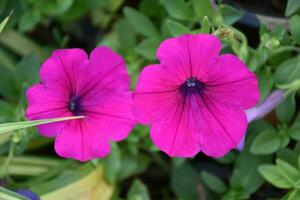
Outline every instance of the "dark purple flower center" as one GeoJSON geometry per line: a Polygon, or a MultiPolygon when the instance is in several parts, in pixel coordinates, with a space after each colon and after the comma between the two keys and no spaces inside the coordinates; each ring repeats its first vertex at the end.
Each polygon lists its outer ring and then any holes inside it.
{"type": "Polygon", "coordinates": [[[183,96],[188,96],[192,94],[202,94],[205,88],[205,87],[204,83],[195,78],[188,78],[180,87],[180,92],[181,92],[183,96]]]}
{"type": "Polygon", "coordinates": [[[76,116],[80,115],[82,111],[81,108],[80,100],[79,96],[73,95],[71,95],[71,96],[68,107],[70,112],[71,112],[76,116]]]}

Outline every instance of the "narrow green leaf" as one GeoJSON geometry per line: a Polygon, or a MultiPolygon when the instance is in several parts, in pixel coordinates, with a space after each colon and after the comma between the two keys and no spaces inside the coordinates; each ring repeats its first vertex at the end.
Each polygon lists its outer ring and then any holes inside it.
{"type": "MultiPolygon", "coordinates": [[[[300,16],[298,15],[293,15],[295,16],[291,17],[290,22],[290,27],[293,40],[298,44],[300,44],[300,25],[299,27],[300,20],[300,16]]],[[[298,2],[300,2],[299,0],[298,2]]]]}
{"type": "Polygon", "coordinates": [[[9,19],[11,15],[11,14],[5,18],[0,24],[0,35],[1,33],[9,20],[9,19]]]}
{"type": "Polygon", "coordinates": [[[171,20],[167,20],[167,24],[170,31],[173,36],[178,36],[183,34],[187,34],[191,32],[190,31],[188,28],[181,24],[171,20]]]}
{"type": "Polygon", "coordinates": [[[207,16],[204,16],[203,20],[201,22],[201,26],[200,33],[210,33],[210,25],[211,27],[209,20],[207,16]]]}
{"type": "Polygon", "coordinates": [[[82,116],[73,116],[71,117],[64,117],[60,118],[46,119],[30,121],[16,122],[10,123],[0,124],[0,134],[1,134],[5,133],[10,132],[21,129],[26,128],[32,127],[44,124],[52,123],[57,122],[69,120],[85,118],[82,116]]]}
{"type": "Polygon", "coordinates": [[[296,12],[297,12],[297,11],[300,7],[300,1],[298,0],[288,0],[287,6],[285,11],[285,15],[288,16],[290,16],[296,12]]]}
{"type": "Polygon", "coordinates": [[[3,200],[29,200],[29,199],[18,194],[5,188],[0,186],[0,199],[3,200]]]}
{"type": "Polygon", "coordinates": [[[187,3],[183,0],[165,0],[163,1],[167,11],[168,11],[169,15],[175,18],[180,19],[187,20],[191,20],[194,18],[192,10],[188,7],[187,3]]]}
{"type": "Polygon", "coordinates": [[[150,200],[150,196],[147,188],[140,180],[136,179],[131,186],[128,192],[127,196],[127,200],[150,200]]]}
{"type": "Polygon", "coordinates": [[[159,34],[154,24],[153,23],[147,16],[140,12],[134,9],[129,7],[125,7],[124,10],[124,14],[125,16],[128,20],[133,29],[138,33],[139,33],[147,37],[158,37],[159,34]]]}
{"type": "Polygon", "coordinates": [[[261,175],[269,182],[273,185],[279,188],[285,189],[289,189],[293,187],[293,184],[287,180],[286,179],[281,173],[279,168],[273,165],[263,165],[258,168],[258,169],[261,175]]]}
{"type": "Polygon", "coordinates": [[[202,180],[207,187],[212,191],[218,193],[225,193],[227,189],[227,187],[223,181],[219,178],[213,174],[210,173],[205,171],[202,171],[201,174],[202,180]]]}
{"type": "Polygon", "coordinates": [[[267,130],[258,135],[255,139],[250,149],[251,153],[261,155],[265,155],[270,154],[275,152],[280,148],[281,142],[279,135],[276,131],[272,130],[267,130]]]}

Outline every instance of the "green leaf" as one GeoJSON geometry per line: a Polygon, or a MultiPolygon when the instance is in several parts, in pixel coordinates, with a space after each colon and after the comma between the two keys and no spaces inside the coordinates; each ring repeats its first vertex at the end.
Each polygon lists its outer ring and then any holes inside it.
{"type": "Polygon", "coordinates": [[[296,182],[300,180],[300,171],[296,168],[290,164],[280,159],[276,159],[276,163],[278,167],[281,171],[283,176],[286,177],[287,180],[291,180],[295,185],[296,183],[296,182]]]}
{"type": "Polygon", "coordinates": [[[5,200],[29,200],[29,199],[16,193],[4,188],[5,187],[1,187],[0,185],[0,199],[5,200]]]}
{"type": "Polygon", "coordinates": [[[131,26],[130,25],[127,19],[122,19],[118,21],[117,21],[115,25],[115,27],[119,42],[122,48],[123,49],[127,51],[133,49],[136,43],[136,34],[133,29],[127,28],[131,26]]]}
{"type": "MultiPolygon", "coordinates": [[[[293,15],[295,16],[291,17],[290,22],[290,28],[293,40],[298,44],[300,44],[300,25],[299,27],[300,20],[300,16],[298,15],[293,15]]],[[[299,0],[298,2],[300,2],[299,0]]]]}
{"type": "Polygon", "coordinates": [[[192,11],[184,0],[163,0],[165,7],[169,14],[171,16],[177,19],[190,20],[191,20],[194,18],[193,13],[192,11]]]}
{"type": "Polygon", "coordinates": [[[285,11],[285,15],[289,17],[290,16],[296,12],[297,12],[297,11],[300,7],[300,1],[298,0],[288,0],[287,6],[285,11]]]}
{"type": "Polygon", "coordinates": [[[111,12],[114,12],[118,10],[124,2],[124,0],[108,0],[108,7],[111,12]]]}
{"type": "Polygon", "coordinates": [[[287,199],[285,200],[299,200],[300,198],[300,191],[297,189],[294,190],[289,194],[287,199]]]}
{"type": "Polygon", "coordinates": [[[269,95],[274,83],[274,79],[273,74],[269,71],[271,70],[262,70],[258,73],[258,77],[259,81],[258,81],[260,93],[260,102],[263,102],[266,98],[269,95]]]}
{"type": "Polygon", "coordinates": [[[190,165],[186,163],[184,163],[178,167],[174,167],[172,170],[171,179],[171,186],[173,191],[176,195],[176,198],[189,200],[190,199],[199,199],[199,195],[197,187],[198,187],[198,180],[197,173],[194,168],[190,165]]]}
{"type": "Polygon", "coordinates": [[[129,7],[125,7],[124,10],[124,14],[125,16],[128,20],[133,29],[138,33],[139,33],[147,37],[158,37],[159,35],[159,34],[155,26],[151,20],[146,16],[142,13],[134,9],[129,7]]]}
{"type": "Polygon", "coordinates": [[[223,16],[223,20],[225,25],[231,25],[233,24],[241,18],[244,14],[244,13],[230,6],[226,5],[222,5],[220,8],[221,15],[223,16]]]}
{"type": "Polygon", "coordinates": [[[7,16],[0,24],[0,35],[6,25],[11,15],[7,16]]]}
{"type": "Polygon", "coordinates": [[[213,19],[214,17],[215,12],[212,6],[212,1],[210,0],[192,0],[192,4],[195,12],[199,19],[202,20],[206,15],[209,19],[213,19]]]}
{"type": "Polygon", "coordinates": [[[291,94],[287,97],[285,99],[282,103],[280,103],[278,107],[277,107],[275,111],[277,116],[281,123],[289,124],[288,123],[292,120],[296,110],[295,93],[291,94]]]}
{"type": "Polygon", "coordinates": [[[41,14],[39,10],[30,10],[28,11],[23,13],[21,18],[18,24],[18,29],[20,32],[24,32],[32,30],[34,27],[35,26],[40,22],[41,18],[41,14]]]}
{"type": "Polygon", "coordinates": [[[21,61],[17,64],[15,71],[15,78],[17,89],[19,89],[20,90],[23,84],[23,83],[27,83],[30,85],[35,83],[38,82],[38,77],[40,65],[40,61],[38,57],[36,55],[32,54],[27,54],[29,55],[24,56],[21,61]]]}
{"type": "Polygon", "coordinates": [[[286,179],[282,174],[281,169],[273,165],[263,165],[258,168],[258,169],[261,175],[269,182],[273,185],[279,188],[285,189],[289,189],[293,187],[293,184],[287,180],[286,179]]]}
{"type": "MultiPolygon", "coordinates": [[[[257,190],[264,182],[263,178],[260,175],[258,171],[258,166],[271,162],[272,157],[270,156],[260,156],[254,155],[249,152],[247,148],[246,148],[238,155],[234,168],[233,174],[230,179],[230,184],[231,188],[239,188],[244,192],[241,192],[245,195],[244,193],[248,194],[249,196],[257,190]]],[[[259,125],[257,122],[255,128],[259,125]]],[[[255,132],[251,132],[252,135],[255,132]]]]}
{"type": "Polygon", "coordinates": [[[202,180],[207,187],[212,191],[218,193],[225,193],[227,189],[227,187],[223,181],[219,178],[213,174],[210,173],[205,171],[202,171],[201,174],[202,180]]]}
{"type": "Polygon", "coordinates": [[[297,57],[289,59],[281,64],[277,69],[275,73],[275,82],[280,85],[287,84],[294,82],[296,80],[300,79],[300,56],[297,57]]]}
{"type": "Polygon", "coordinates": [[[204,16],[203,20],[201,22],[201,26],[200,33],[210,33],[210,27],[211,25],[207,16],[204,16]]]}
{"type": "Polygon", "coordinates": [[[275,152],[279,149],[281,144],[281,140],[278,133],[276,131],[272,130],[268,130],[259,134],[255,139],[250,149],[251,153],[261,155],[265,155],[270,154],[275,152]]]}
{"type": "Polygon", "coordinates": [[[14,131],[21,129],[32,127],[44,124],[69,120],[85,118],[82,116],[73,116],[71,117],[65,117],[59,118],[47,119],[28,121],[16,122],[10,123],[0,124],[0,134],[6,133],[14,131]]]}
{"type": "Polygon", "coordinates": [[[290,137],[296,140],[300,140],[300,115],[299,113],[292,125],[289,129],[288,132],[290,137]]]}
{"type": "Polygon", "coordinates": [[[160,43],[160,40],[153,38],[149,38],[144,40],[135,47],[135,52],[141,55],[147,59],[150,60],[154,60],[156,57],[156,50],[158,47],[160,43]]]}
{"type": "Polygon", "coordinates": [[[167,24],[170,31],[173,36],[177,36],[190,33],[190,30],[188,28],[181,24],[171,20],[167,20],[167,24]]]}
{"type": "Polygon", "coordinates": [[[136,179],[131,186],[128,192],[126,200],[150,200],[150,196],[147,188],[140,180],[136,179]]]}
{"type": "Polygon", "coordinates": [[[111,183],[116,183],[117,179],[118,181],[118,176],[121,169],[121,155],[120,148],[116,145],[118,144],[113,143],[111,146],[112,151],[111,152],[104,161],[104,171],[105,171],[104,175],[107,180],[111,183]]]}

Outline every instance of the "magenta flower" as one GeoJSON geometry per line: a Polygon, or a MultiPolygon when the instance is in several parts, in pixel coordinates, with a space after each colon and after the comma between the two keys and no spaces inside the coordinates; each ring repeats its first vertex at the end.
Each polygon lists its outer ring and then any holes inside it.
{"type": "Polygon", "coordinates": [[[242,139],[247,127],[247,119],[244,110],[253,106],[259,101],[259,95],[257,79],[253,73],[249,71],[242,61],[233,55],[227,54],[220,56],[221,43],[218,38],[212,35],[205,34],[189,35],[191,34],[165,40],[158,49],[157,54],[160,64],[155,64],[145,67],[140,76],[138,82],[134,95],[133,102],[133,110],[137,120],[142,123],[151,125],[150,135],[155,145],[170,156],[183,157],[190,157],[202,150],[207,156],[220,157],[224,155],[238,144],[242,139]]]}
{"type": "Polygon", "coordinates": [[[41,83],[35,85],[29,88],[26,95],[28,100],[27,117],[32,120],[70,116],[85,116],[85,119],[80,119],[37,126],[39,130],[45,137],[56,137],[55,142],[55,150],[60,156],[85,161],[95,158],[106,156],[110,151],[109,141],[117,141],[125,139],[134,125],[131,109],[132,95],[129,89],[129,84],[130,80],[123,59],[107,47],[99,47],[93,50],[89,58],[83,50],[79,49],[73,49],[55,50],[50,57],[43,64],[40,71],[40,75],[41,83]]]}

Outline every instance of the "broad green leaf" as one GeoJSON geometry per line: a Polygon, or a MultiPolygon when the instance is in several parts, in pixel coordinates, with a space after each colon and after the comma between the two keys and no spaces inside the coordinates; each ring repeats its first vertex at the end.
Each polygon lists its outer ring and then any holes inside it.
{"type": "Polygon", "coordinates": [[[285,189],[289,189],[293,187],[293,184],[284,177],[281,172],[281,169],[280,169],[274,165],[263,165],[258,168],[258,169],[261,175],[269,182],[273,185],[279,188],[285,189]]]}
{"type": "MultiPolygon", "coordinates": [[[[192,4],[195,12],[199,19],[202,20],[206,15],[209,19],[213,19],[214,17],[215,12],[212,5],[213,1],[209,0],[192,0],[192,4]]],[[[202,24],[202,21],[201,22],[202,24]]]]}
{"type": "Polygon", "coordinates": [[[158,37],[159,35],[159,34],[155,26],[151,20],[146,16],[142,13],[134,9],[129,7],[125,7],[124,10],[124,14],[127,19],[132,27],[136,32],[141,34],[147,37],[158,37]]]}
{"type": "Polygon", "coordinates": [[[278,158],[287,162],[293,166],[298,166],[298,153],[296,151],[289,148],[283,148],[276,152],[277,159],[278,158]]]}
{"type": "Polygon", "coordinates": [[[261,155],[265,155],[270,154],[275,152],[279,149],[281,144],[281,140],[278,133],[276,131],[272,130],[268,130],[259,134],[255,139],[251,147],[251,153],[261,155]]]}
{"type": "Polygon", "coordinates": [[[20,32],[24,32],[32,30],[34,27],[35,26],[40,22],[41,18],[41,14],[39,10],[29,10],[23,13],[21,18],[18,24],[18,29],[20,32]]]}
{"type": "Polygon", "coordinates": [[[227,5],[223,5],[220,7],[220,11],[223,18],[224,24],[228,25],[232,25],[233,24],[241,18],[244,14],[244,13],[230,6],[227,5]]]}
{"type": "Polygon", "coordinates": [[[293,118],[296,110],[295,93],[294,93],[292,94],[291,94],[287,97],[285,99],[282,103],[280,103],[278,107],[277,107],[275,111],[277,116],[281,123],[283,123],[288,124],[293,118]]]}
{"type": "Polygon", "coordinates": [[[150,200],[150,196],[147,188],[140,180],[136,179],[131,186],[128,192],[126,200],[150,200]]]}
{"type": "Polygon", "coordinates": [[[118,181],[118,176],[121,169],[121,155],[120,148],[116,145],[118,144],[113,143],[111,146],[112,151],[111,152],[105,159],[104,162],[104,175],[107,180],[111,183],[116,183],[117,179],[118,181]]]}
{"type": "Polygon", "coordinates": [[[6,17],[0,24],[0,35],[6,25],[10,17],[10,15],[6,17]]]}
{"type": "Polygon", "coordinates": [[[17,65],[15,69],[15,76],[16,86],[19,91],[20,91],[23,84],[26,83],[30,85],[35,83],[38,82],[38,77],[40,65],[40,60],[36,55],[32,54],[27,54],[29,55],[24,56],[20,62],[17,65]]]}
{"type": "Polygon", "coordinates": [[[3,200],[29,200],[29,199],[18,194],[5,188],[0,186],[0,199],[3,200]]]}
{"type": "Polygon", "coordinates": [[[194,18],[193,13],[191,9],[184,0],[163,0],[165,7],[169,14],[171,16],[178,19],[188,20],[192,20],[194,18]]]}
{"type": "Polygon", "coordinates": [[[276,161],[277,167],[281,170],[282,174],[287,180],[291,180],[295,185],[296,183],[296,182],[300,180],[300,171],[296,168],[290,164],[280,159],[276,159],[276,161]]]}
{"type": "Polygon", "coordinates": [[[205,171],[202,171],[201,174],[202,180],[207,187],[212,191],[218,193],[225,193],[227,189],[227,187],[223,181],[219,178],[213,174],[210,173],[205,171]]]}
{"type": "Polygon", "coordinates": [[[190,30],[188,28],[181,24],[171,20],[167,20],[167,24],[170,31],[173,36],[177,36],[190,33],[190,30]]]}
{"type": "Polygon", "coordinates": [[[141,55],[147,59],[150,60],[154,60],[156,57],[156,51],[161,41],[154,38],[149,38],[144,40],[135,47],[135,52],[141,55]]]}
{"type": "Polygon", "coordinates": [[[186,163],[184,163],[178,167],[174,167],[172,170],[171,179],[171,186],[173,191],[178,199],[187,199],[185,200],[194,199],[199,199],[199,193],[197,188],[198,182],[197,172],[195,170],[192,166],[186,163]]]}
{"type": "MultiPolygon", "coordinates": [[[[299,45],[300,43],[300,25],[299,27],[300,20],[300,16],[298,15],[293,15],[295,16],[291,17],[290,22],[290,28],[293,40],[299,45]]],[[[298,2],[300,2],[299,0],[298,2]]]]}
{"type": "Polygon", "coordinates": [[[300,75],[300,56],[294,58],[292,58],[282,63],[277,69],[275,73],[275,81],[278,85],[282,85],[291,83],[299,79],[300,75]]]}
{"type": "Polygon", "coordinates": [[[47,119],[28,121],[16,122],[10,123],[0,124],[0,134],[6,133],[14,131],[21,129],[32,127],[44,124],[52,123],[57,122],[69,120],[74,120],[84,118],[83,116],[74,116],[70,117],[65,117],[59,118],[47,119]]]}
{"type": "Polygon", "coordinates": [[[130,29],[130,25],[127,19],[122,19],[118,21],[117,21],[115,25],[115,27],[118,38],[120,44],[122,49],[126,50],[126,52],[132,50],[134,47],[136,43],[136,32],[135,34],[134,30],[130,29]]]}
{"type": "MultiPolygon", "coordinates": [[[[245,195],[247,194],[250,195],[256,191],[263,183],[264,181],[263,179],[258,172],[258,166],[271,162],[271,156],[259,156],[251,154],[247,148],[247,146],[238,156],[235,164],[233,174],[230,179],[230,184],[231,188],[239,188],[243,190],[242,194],[245,195]]],[[[257,128],[258,123],[257,122],[255,128],[257,128]]],[[[251,132],[252,135],[255,132],[251,132]]]]}
{"type": "Polygon", "coordinates": [[[296,12],[297,12],[297,11],[300,7],[300,1],[298,0],[288,0],[287,6],[285,11],[285,15],[288,16],[290,16],[296,12]]]}

